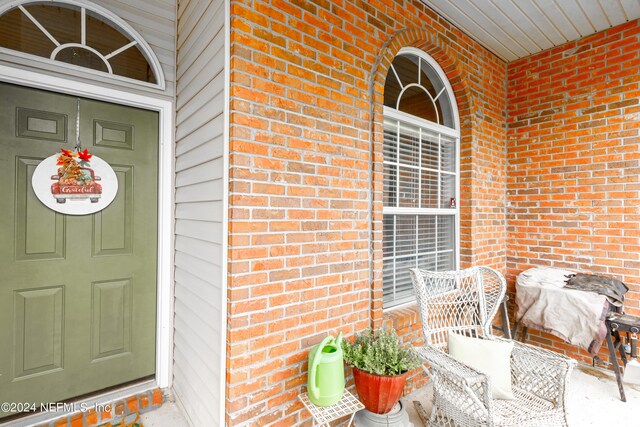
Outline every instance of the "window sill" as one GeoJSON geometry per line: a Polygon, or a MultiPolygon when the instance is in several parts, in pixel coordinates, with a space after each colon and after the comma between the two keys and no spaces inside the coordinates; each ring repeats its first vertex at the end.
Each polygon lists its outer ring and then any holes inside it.
{"type": "Polygon", "coordinates": [[[383,326],[387,329],[394,328],[403,343],[408,343],[415,346],[423,344],[422,326],[418,307],[416,301],[396,308],[392,308],[383,312],[383,326]]]}
{"type": "MultiPolygon", "coordinates": [[[[409,346],[420,346],[424,345],[424,341],[420,316],[418,307],[416,302],[412,302],[401,306],[388,309],[383,312],[383,326],[387,329],[393,327],[396,331],[402,344],[409,346]]],[[[427,384],[428,377],[422,369],[416,369],[410,373],[407,383],[404,390],[404,396],[417,389],[427,384]]]]}

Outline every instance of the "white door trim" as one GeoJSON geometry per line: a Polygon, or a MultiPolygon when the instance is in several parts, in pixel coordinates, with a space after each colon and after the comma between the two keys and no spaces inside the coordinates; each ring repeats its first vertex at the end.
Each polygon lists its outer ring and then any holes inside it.
{"type": "Polygon", "coordinates": [[[158,244],[157,267],[157,311],[156,334],[156,382],[159,388],[167,388],[171,386],[172,375],[173,343],[173,279],[174,193],[174,167],[173,102],[148,96],[130,93],[122,90],[103,87],[56,76],[51,76],[28,70],[19,69],[0,64],[0,81],[67,94],[156,111],[159,113],[159,153],[158,176],[158,244]]]}

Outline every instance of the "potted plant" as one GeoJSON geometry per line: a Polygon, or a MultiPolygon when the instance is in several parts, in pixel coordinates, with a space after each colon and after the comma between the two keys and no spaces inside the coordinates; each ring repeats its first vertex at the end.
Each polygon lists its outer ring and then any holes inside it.
{"type": "Polygon", "coordinates": [[[390,411],[399,400],[403,391],[409,371],[419,367],[421,363],[415,351],[410,347],[402,347],[394,329],[388,331],[381,329],[376,332],[370,329],[360,334],[357,334],[353,343],[343,339],[342,344],[345,362],[353,367],[353,373],[356,390],[366,409],[377,414],[384,414],[390,411]]]}

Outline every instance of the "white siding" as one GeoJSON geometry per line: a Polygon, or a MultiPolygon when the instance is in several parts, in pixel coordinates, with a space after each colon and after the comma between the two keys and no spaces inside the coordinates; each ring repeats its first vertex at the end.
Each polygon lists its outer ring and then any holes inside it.
{"type": "Polygon", "coordinates": [[[226,173],[224,157],[225,51],[225,0],[178,0],[178,13],[176,111],[176,204],[175,277],[174,390],[194,426],[215,426],[223,424],[224,348],[222,341],[226,326],[225,315],[226,293],[223,278],[226,261],[224,227],[225,214],[224,191],[226,173]]]}
{"type": "MultiPolygon", "coordinates": [[[[157,57],[164,73],[166,89],[162,90],[142,87],[134,82],[125,82],[106,79],[100,75],[91,74],[78,70],[62,67],[53,66],[47,62],[22,58],[0,53],[0,62],[8,63],[20,68],[35,69],[42,73],[57,76],[63,75],[71,79],[103,86],[125,88],[132,92],[142,94],[154,94],[160,98],[173,100],[175,93],[176,72],[175,67],[176,29],[177,0],[155,0],[151,1],[129,0],[92,0],[93,3],[108,10],[124,20],[147,42],[157,57]]],[[[6,1],[0,0],[0,4],[6,1]]]]}

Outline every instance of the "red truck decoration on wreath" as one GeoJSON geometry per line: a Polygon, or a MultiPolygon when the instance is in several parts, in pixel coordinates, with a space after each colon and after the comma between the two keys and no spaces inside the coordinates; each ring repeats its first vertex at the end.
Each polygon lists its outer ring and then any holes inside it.
{"type": "Polygon", "coordinates": [[[73,151],[62,149],[61,153],[58,157],[56,165],[59,166],[57,175],[52,175],[50,179],[58,181],[51,185],[51,193],[58,203],[65,203],[67,199],[74,199],[76,200],[89,199],[91,203],[97,203],[102,195],[102,186],[96,182],[101,180],[100,176],[95,176],[93,169],[89,168],[92,155],[86,149],[83,151],[73,151]]]}

